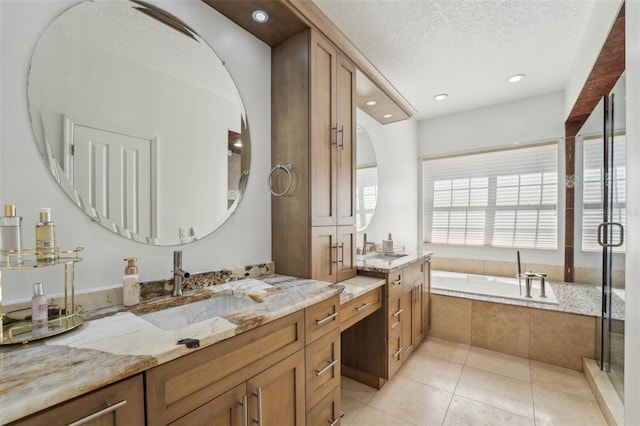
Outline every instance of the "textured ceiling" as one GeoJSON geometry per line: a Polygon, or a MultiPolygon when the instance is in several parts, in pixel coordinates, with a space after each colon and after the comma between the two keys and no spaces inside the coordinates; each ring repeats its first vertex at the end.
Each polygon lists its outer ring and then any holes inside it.
{"type": "Polygon", "coordinates": [[[434,117],[475,108],[548,93],[564,89],[566,82],[595,0],[394,0],[314,0],[314,2],[386,77],[416,109],[418,119],[434,117]],[[521,83],[511,84],[506,81],[509,76],[520,73],[528,75],[521,83]],[[433,96],[440,93],[448,93],[450,98],[440,102],[433,101],[433,96]]]}

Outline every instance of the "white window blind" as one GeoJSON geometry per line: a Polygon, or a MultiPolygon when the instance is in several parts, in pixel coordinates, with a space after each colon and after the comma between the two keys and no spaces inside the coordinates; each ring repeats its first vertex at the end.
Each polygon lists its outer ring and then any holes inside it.
{"type": "Polygon", "coordinates": [[[374,213],[377,200],[378,179],[377,166],[357,168],[356,203],[356,229],[360,230],[367,226],[372,219],[374,213]]]}
{"type": "MultiPolygon", "coordinates": [[[[603,211],[604,161],[603,138],[584,138],[583,143],[583,184],[582,193],[583,197],[582,230],[582,251],[598,251],[602,249],[597,240],[597,226],[604,220],[603,211]]],[[[610,214],[609,221],[625,224],[626,196],[626,166],[625,135],[614,136],[613,145],[613,155],[610,161],[609,183],[612,187],[610,197],[610,214]]],[[[625,252],[624,244],[620,247],[613,248],[614,252],[625,252]]],[[[618,239],[618,233],[616,229],[611,237],[614,242],[618,239]]]]}
{"type": "Polygon", "coordinates": [[[548,249],[557,249],[557,143],[441,158],[423,160],[423,238],[426,243],[548,249]]]}

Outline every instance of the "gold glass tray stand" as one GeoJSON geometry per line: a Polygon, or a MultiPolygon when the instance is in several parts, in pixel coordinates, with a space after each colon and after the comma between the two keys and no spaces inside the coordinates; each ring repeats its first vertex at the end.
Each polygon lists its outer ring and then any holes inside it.
{"type": "Polygon", "coordinates": [[[38,254],[35,250],[30,249],[9,253],[5,262],[0,263],[0,301],[2,301],[2,271],[31,269],[45,267],[64,266],[64,291],[63,306],[55,306],[49,305],[48,310],[53,317],[49,319],[46,327],[42,326],[34,328],[31,323],[30,308],[20,308],[6,313],[6,308],[0,303],[1,328],[0,333],[0,345],[23,343],[41,339],[60,334],[79,327],[83,321],[79,314],[80,308],[75,302],[75,263],[84,260],[78,255],[84,248],[78,247],[72,250],[66,251],[58,249],[55,258],[51,260],[37,260],[38,254]]]}

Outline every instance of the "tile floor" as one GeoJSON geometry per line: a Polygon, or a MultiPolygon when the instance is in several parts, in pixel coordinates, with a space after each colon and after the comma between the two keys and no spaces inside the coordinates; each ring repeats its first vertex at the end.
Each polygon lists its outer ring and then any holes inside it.
{"type": "Polygon", "coordinates": [[[413,353],[407,362],[380,391],[347,378],[342,378],[342,406],[345,414],[341,424],[349,426],[462,425],[491,425],[572,426],[607,425],[584,376],[580,372],[463,344],[429,337],[413,353]]]}

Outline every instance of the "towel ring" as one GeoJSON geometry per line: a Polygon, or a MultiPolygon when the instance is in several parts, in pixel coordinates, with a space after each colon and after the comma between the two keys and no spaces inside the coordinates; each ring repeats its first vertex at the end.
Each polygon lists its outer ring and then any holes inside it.
{"type": "Polygon", "coordinates": [[[271,169],[269,176],[268,184],[271,194],[278,197],[283,196],[288,193],[291,187],[292,183],[292,176],[291,172],[292,170],[292,166],[289,162],[285,164],[278,164],[271,169]],[[279,169],[283,170],[287,173],[288,179],[288,183],[286,189],[282,192],[275,192],[272,185],[272,177],[274,172],[279,169]]]}

